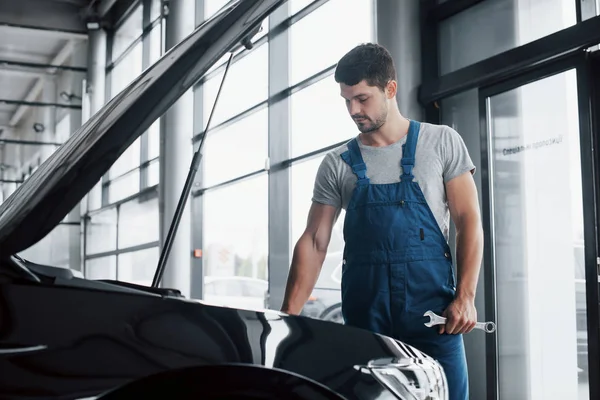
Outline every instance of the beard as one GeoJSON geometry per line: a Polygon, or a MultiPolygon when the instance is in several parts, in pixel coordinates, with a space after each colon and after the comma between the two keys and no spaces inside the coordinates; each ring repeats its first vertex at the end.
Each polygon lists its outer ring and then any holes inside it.
{"type": "Polygon", "coordinates": [[[365,115],[356,115],[352,116],[352,117],[358,128],[361,133],[370,133],[378,130],[383,126],[386,121],[387,117],[387,108],[384,107],[381,111],[376,117],[372,118],[365,115]]]}

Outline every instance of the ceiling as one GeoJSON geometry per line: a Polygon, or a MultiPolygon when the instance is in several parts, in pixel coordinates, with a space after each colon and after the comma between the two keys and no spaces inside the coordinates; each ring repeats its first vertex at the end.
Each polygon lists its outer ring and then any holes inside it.
{"type": "Polygon", "coordinates": [[[45,76],[52,74],[56,74],[57,70],[48,68],[47,65],[62,65],[67,62],[74,45],[78,41],[87,40],[86,19],[93,14],[97,0],[0,0],[0,73],[0,130],[10,130],[17,126],[30,106],[22,102],[39,102],[45,76]],[[14,101],[22,103],[9,104],[14,101]]]}

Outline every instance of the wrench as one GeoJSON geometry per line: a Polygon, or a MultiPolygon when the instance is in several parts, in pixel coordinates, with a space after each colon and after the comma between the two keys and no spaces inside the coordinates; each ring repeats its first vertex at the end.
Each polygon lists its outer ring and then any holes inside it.
{"type": "MultiPolygon", "coordinates": [[[[445,324],[447,319],[436,314],[430,310],[429,310],[423,314],[431,319],[423,325],[430,327],[436,325],[445,324]]],[[[484,331],[487,333],[493,333],[496,329],[496,323],[489,321],[491,322],[477,322],[474,329],[479,329],[484,331]]]]}

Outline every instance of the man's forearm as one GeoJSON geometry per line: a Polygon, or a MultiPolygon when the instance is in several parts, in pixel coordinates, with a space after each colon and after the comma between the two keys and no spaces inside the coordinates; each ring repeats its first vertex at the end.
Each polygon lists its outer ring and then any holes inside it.
{"type": "Polygon", "coordinates": [[[322,265],[325,257],[325,253],[319,250],[314,244],[314,240],[308,235],[304,235],[300,239],[295,247],[290,270],[288,277],[284,299],[281,309],[284,312],[291,314],[299,314],[310,295],[316,283],[322,265]]]}
{"type": "Polygon", "coordinates": [[[457,276],[458,280],[457,287],[457,297],[468,299],[474,299],[476,294],[476,289],[479,275],[483,252],[483,234],[480,219],[477,215],[468,215],[463,217],[461,221],[457,221],[456,241],[457,255],[457,276]]]}

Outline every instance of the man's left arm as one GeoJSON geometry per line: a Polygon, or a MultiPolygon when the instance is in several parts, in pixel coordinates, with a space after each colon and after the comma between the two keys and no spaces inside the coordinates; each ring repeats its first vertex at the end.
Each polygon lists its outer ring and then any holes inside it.
{"type": "Polygon", "coordinates": [[[443,313],[447,320],[446,325],[441,325],[440,333],[461,334],[470,332],[474,327],[477,321],[477,314],[474,301],[483,253],[483,236],[477,191],[473,177],[471,172],[466,172],[445,183],[450,214],[456,228],[456,250],[457,284],[455,299],[443,313]]]}

